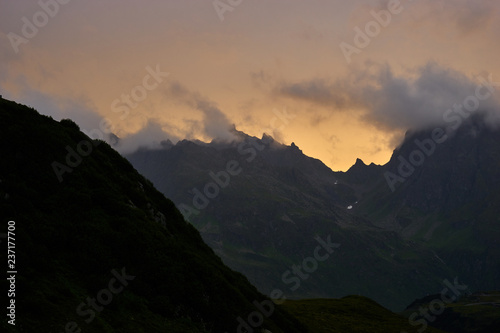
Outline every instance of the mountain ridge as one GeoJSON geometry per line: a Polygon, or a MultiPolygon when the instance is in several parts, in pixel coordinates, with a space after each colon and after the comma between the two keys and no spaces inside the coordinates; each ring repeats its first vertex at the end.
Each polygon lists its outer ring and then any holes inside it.
{"type": "MultiPolygon", "coordinates": [[[[437,260],[434,253],[422,247],[421,243],[405,239],[391,230],[386,231],[361,215],[356,213],[365,175],[361,172],[358,186],[342,173],[333,171],[319,160],[305,156],[295,144],[288,146],[271,141],[268,137],[259,138],[246,136],[246,140],[215,147],[210,144],[178,144],[166,150],[142,150],[126,157],[163,192],[170,197],[201,233],[204,239],[229,266],[245,274],[262,292],[269,294],[275,286],[283,285],[282,276],[289,266],[301,261],[307,255],[315,237],[330,235],[337,242],[349,246],[339,248],[343,252],[340,266],[326,263],[321,274],[313,276],[296,292],[288,292],[290,298],[335,297],[361,293],[392,309],[402,308],[427,290],[439,287],[439,281],[454,272],[437,260]],[[375,276],[377,287],[367,286],[360,290],[358,286],[366,284],[366,276],[375,276]],[[237,174],[231,175],[226,166],[230,162],[235,163],[237,174]],[[404,291],[396,294],[389,286],[399,284],[404,291]],[[402,275],[389,274],[391,267],[402,275]],[[427,274],[431,271],[437,273],[440,279],[427,274]],[[422,284],[411,282],[416,279],[426,281],[422,284]],[[415,278],[415,271],[419,272],[420,278],[415,278]],[[365,251],[357,250],[354,244],[365,251]],[[360,262],[358,267],[352,262],[360,262]]],[[[363,169],[364,163],[358,161],[352,170],[363,169]]],[[[382,167],[372,164],[373,174],[380,172],[382,167]]]]}
{"type": "MultiPolygon", "coordinates": [[[[42,330],[47,332],[74,331],[81,328],[89,332],[156,332],[164,329],[174,332],[204,332],[239,331],[243,328],[276,332],[323,332],[379,331],[413,329],[414,323],[386,310],[371,300],[356,295],[337,300],[308,300],[279,304],[282,296],[274,293],[273,315],[268,316],[271,302],[250,285],[245,277],[228,269],[202,240],[198,232],[183,219],[179,211],[125,160],[102,141],[94,141],[79,131],[78,125],[70,120],[56,122],[49,117],[39,115],[35,110],[0,98],[0,189],[0,220],[15,222],[20,270],[16,283],[16,328],[2,321],[1,326],[6,332],[42,330]],[[53,167],[54,162],[68,162],[68,146],[85,156],[65,175],[61,183],[53,167]],[[95,146],[90,154],[81,150],[82,142],[88,142],[95,146]]],[[[343,268],[345,255],[361,247],[374,250],[378,247],[376,229],[360,216],[344,220],[348,210],[340,204],[331,209],[341,229],[331,231],[333,237],[320,237],[305,247],[315,256],[302,258],[302,274],[310,271],[309,278],[289,280],[300,288],[326,274],[324,264],[311,271],[312,259],[327,260],[313,249],[321,247],[329,253],[328,243],[336,249],[329,254],[336,262],[337,273],[347,274],[343,268]],[[352,228],[371,232],[352,239],[358,243],[352,245],[344,241],[346,231],[352,228]],[[341,238],[342,244],[332,243],[341,238]]],[[[462,320],[485,327],[494,311],[490,309],[479,317],[470,312],[483,311],[484,305],[465,307],[450,304],[438,323],[440,327],[453,328],[462,320]]],[[[295,175],[281,172],[283,179],[307,180],[307,175],[296,170],[295,175]]],[[[293,225],[302,223],[297,214],[282,216],[283,221],[293,225]]],[[[390,250],[396,234],[388,233],[383,251],[390,250]]],[[[477,299],[495,300],[497,292],[486,298],[482,292],[477,299]]],[[[253,261],[262,257],[258,252],[247,252],[253,261]]],[[[401,291],[399,285],[383,292],[401,291]]],[[[363,262],[352,262],[355,267],[363,268],[363,262]]],[[[439,332],[429,326],[428,332],[439,332]]],[[[375,256],[378,265],[381,257],[375,256]]]]}

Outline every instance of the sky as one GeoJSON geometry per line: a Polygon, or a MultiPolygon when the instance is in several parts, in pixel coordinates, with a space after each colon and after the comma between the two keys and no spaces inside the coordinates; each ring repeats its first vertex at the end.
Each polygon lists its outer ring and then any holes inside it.
{"type": "MultiPolygon", "coordinates": [[[[499,42],[500,28],[500,0],[392,0],[388,1],[292,0],[136,0],[42,0],[38,1],[0,0],[0,93],[5,98],[29,105],[54,119],[71,118],[87,131],[104,130],[102,124],[122,139],[119,151],[127,154],[142,145],[153,147],[163,140],[197,139],[208,142],[214,138],[232,140],[231,127],[260,138],[264,132],[285,144],[295,143],[305,154],[320,159],[333,170],[347,170],[359,157],[366,163],[385,164],[408,129],[436,126],[450,108],[472,96],[483,81],[500,82],[499,42]]],[[[480,101],[478,108],[498,115],[499,94],[496,88],[489,98],[480,101]]]]}

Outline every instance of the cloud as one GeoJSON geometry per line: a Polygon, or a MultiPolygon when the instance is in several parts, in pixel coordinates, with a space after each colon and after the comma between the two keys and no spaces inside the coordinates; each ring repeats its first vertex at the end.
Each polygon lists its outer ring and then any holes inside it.
{"type": "Polygon", "coordinates": [[[427,0],[427,13],[422,12],[426,19],[432,18],[438,26],[442,26],[443,22],[450,22],[450,27],[454,27],[461,35],[466,35],[478,32],[480,33],[485,31],[488,27],[495,15],[498,15],[497,7],[494,1],[490,0],[465,0],[438,2],[427,0]]]}
{"type": "Polygon", "coordinates": [[[466,34],[478,31],[484,30],[486,26],[490,24],[492,18],[493,18],[496,9],[491,1],[485,1],[469,0],[461,7],[457,8],[454,15],[457,28],[462,34],[466,34]]]}
{"type": "MultiPolygon", "coordinates": [[[[40,113],[51,117],[58,121],[62,119],[70,119],[77,123],[82,131],[87,133],[91,133],[96,130],[102,131],[101,122],[104,118],[95,112],[90,102],[86,102],[82,100],[71,100],[53,97],[44,94],[40,92],[26,88],[22,90],[21,95],[16,97],[8,95],[4,97],[26,105],[34,107],[40,113]]],[[[160,125],[160,123],[153,119],[149,119],[144,127],[136,133],[132,134],[120,139],[118,144],[113,147],[122,154],[126,154],[131,153],[142,147],[146,147],[152,149],[160,149],[162,146],[161,141],[169,140],[174,143],[180,140],[179,138],[166,132],[164,129],[174,131],[166,124],[160,125]]],[[[108,142],[112,143],[111,137],[104,137],[108,142]]],[[[114,131],[113,126],[110,131],[114,131]]]]}
{"type": "Polygon", "coordinates": [[[276,91],[277,93],[301,100],[310,101],[321,105],[334,107],[342,109],[348,104],[348,96],[346,96],[340,91],[339,86],[340,82],[330,83],[327,80],[316,78],[309,81],[281,85],[276,91]]]}
{"type": "Polygon", "coordinates": [[[261,69],[262,70],[251,72],[250,73],[250,77],[253,84],[256,88],[260,88],[267,87],[274,81],[273,77],[270,73],[265,71],[261,69]]]}
{"type": "MultiPolygon", "coordinates": [[[[439,36],[443,42],[451,38],[466,37],[482,38],[489,33],[496,33],[492,23],[498,20],[499,13],[498,1],[492,0],[460,0],[448,1],[420,0],[412,4],[412,9],[408,12],[409,18],[406,22],[408,25],[405,29],[409,29],[408,33],[414,32],[420,34],[424,32],[421,30],[424,26],[429,28],[428,32],[433,34],[425,36],[426,38],[439,36]]],[[[464,43],[464,39],[460,42],[464,43]]]]}
{"type": "MultiPolygon", "coordinates": [[[[172,98],[192,108],[202,112],[203,116],[201,122],[201,130],[204,135],[215,140],[230,141],[235,140],[236,138],[231,130],[233,126],[225,114],[217,107],[215,103],[211,101],[207,98],[196,92],[191,91],[178,82],[173,82],[167,90],[167,94],[172,98]]],[[[198,128],[199,126],[194,125],[193,128],[198,128]]]]}
{"type": "Polygon", "coordinates": [[[326,34],[322,32],[318,27],[313,24],[303,20],[302,20],[298,22],[297,30],[291,33],[292,38],[295,38],[307,41],[320,41],[324,39],[326,34]]]}
{"type": "MultiPolygon", "coordinates": [[[[362,69],[355,70],[347,77],[332,82],[325,79],[313,79],[308,81],[278,85],[274,92],[280,95],[318,105],[330,107],[329,112],[359,111],[361,119],[384,130],[402,130],[423,128],[443,123],[443,114],[455,105],[460,104],[469,96],[474,95],[479,82],[470,78],[462,73],[432,62],[404,74],[396,75],[389,65],[371,64],[362,69]]],[[[497,95],[481,102],[479,109],[495,114],[500,110],[497,95]]]]}
{"type": "Polygon", "coordinates": [[[173,144],[180,140],[177,137],[167,134],[159,123],[155,120],[149,119],[145,127],[144,127],[139,131],[120,140],[114,148],[120,152],[123,155],[129,154],[134,152],[140,148],[157,149],[162,149],[162,141],[170,140],[173,144]]]}
{"type": "Polygon", "coordinates": [[[99,114],[95,112],[95,106],[89,101],[83,98],[75,99],[70,99],[48,95],[24,86],[18,94],[14,94],[7,92],[4,96],[4,98],[17,101],[16,102],[30,106],[34,108],[40,113],[51,117],[58,121],[62,119],[70,119],[79,125],[81,129],[91,131],[89,130],[98,129],[103,118],[99,114]]]}

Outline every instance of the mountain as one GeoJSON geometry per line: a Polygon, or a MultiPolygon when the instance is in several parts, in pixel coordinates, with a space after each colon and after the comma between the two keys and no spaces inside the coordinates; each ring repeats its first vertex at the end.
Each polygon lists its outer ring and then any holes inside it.
{"type": "MultiPolygon", "coordinates": [[[[257,291],[244,276],[227,268],[208,246],[204,244],[198,232],[184,219],[173,203],[160,193],[123,158],[104,142],[92,140],[80,131],[74,122],[67,119],[57,122],[49,117],[39,115],[35,110],[0,98],[0,219],[4,228],[0,233],[0,244],[10,250],[9,257],[2,255],[2,259],[11,266],[2,285],[7,292],[7,315],[0,325],[2,332],[221,332],[362,332],[415,331],[415,323],[389,311],[366,297],[350,296],[339,299],[325,299],[289,301],[275,288],[272,301],[257,291]]],[[[486,332],[496,325],[496,309],[498,292],[473,294],[446,305],[446,310],[433,325],[454,332],[486,332]]],[[[342,248],[326,239],[316,240],[310,257],[303,261],[311,276],[320,274],[323,266],[311,271],[312,258],[324,261],[340,253],[342,248]]],[[[433,305],[432,298],[414,302],[407,310],[411,312],[414,307],[433,305]]],[[[341,188],[336,195],[340,198],[349,196],[346,189],[341,188]]],[[[353,221],[357,227],[364,227],[365,220],[353,221]]],[[[429,326],[427,332],[443,332],[429,326]]],[[[366,237],[368,247],[376,242],[366,237]]],[[[322,165],[314,162],[316,168],[323,169],[322,165]]],[[[347,217],[339,213],[339,219],[347,217]]]]}
{"type": "Polygon", "coordinates": [[[234,130],[236,139],[231,142],[214,141],[206,143],[183,140],[174,145],[169,144],[158,150],[142,149],[126,157],[138,170],[154,183],[157,188],[174,202],[184,215],[200,232],[203,238],[228,266],[242,273],[262,292],[270,296],[276,288],[284,291],[287,298],[322,298],[341,297],[351,294],[364,295],[393,310],[401,310],[416,298],[440,289],[444,279],[456,277],[456,271],[443,263],[441,259],[420,240],[407,239],[396,230],[386,230],[356,212],[358,201],[366,179],[371,179],[382,170],[378,165],[365,166],[360,160],[348,174],[332,171],[320,161],[307,156],[293,143],[289,146],[283,145],[266,135],[259,139],[234,130]],[[324,261],[314,259],[314,251],[323,241],[338,244],[324,261]],[[364,167],[371,169],[368,174],[363,172],[364,167]]]}
{"type": "Polygon", "coordinates": [[[498,144],[500,140],[500,130],[487,122],[481,114],[473,115],[458,128],[445,130],[438,128],[408,132],[404,141],[395,151],[389,162],[385,166],[361,165],[357,164],[339,178],[350,183],[355,190],[358,203],[355,213],[385,230],[395,231],[407,239],[424,243],[433,252],[464,281],[473,289],[488,290],[496,289],[500,280],[500,245],[498,241],[500,237],[500,152],[498,144]],[[357,181],[364,174],[369,176],[357,181]]]}
{"type": "Polygon", "coordinates": [[[248,319],[258,328],[274,332],[308,332],[307,328],[255,289],[244,276],[229,269],[202,240],[198,232],[185,221],[172,202],[160,193],[123,158],[103,141],[94,141],[81,132],[76,124],[70,120],[55,121],[49,117],[39,115],[35,110],[0,98],[0,219],[2,227],[2,262],[7,263],[7,243],[10,250],[10,272],[2,285],[3,292],[9,290],[8,303],[3,303],[9,314],[1,323],[2,332],[228,332],[242,331],[239,325],[248,325],[248,319]]]}

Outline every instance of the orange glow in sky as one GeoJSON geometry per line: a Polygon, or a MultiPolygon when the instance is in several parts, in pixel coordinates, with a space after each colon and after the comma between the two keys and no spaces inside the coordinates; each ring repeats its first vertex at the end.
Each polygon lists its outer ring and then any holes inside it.
{"type": "Polygon", "coordinates": [[[27,104],[57,119],[72,118],[84,129],[91,130],[103,118],[109,119],[117,136],[127,138],[146,128],[157,128],[146,135],[136,135],[137,144],[151,140],[195,138],[208,141],[217,136],[225,137],[228,123],[251,135],[260,137],[264,129],[269,129],[276,110],[284,110],[294,117],[276,124],[271,135],[285,144],[295,143],[305,154],[320,159],[333,170],[347,170],[359,156],[365,163],[385,164],[407,128],[424,124],[433,112],[442,112],[453,104],[453,92],[460,103],[477,77],[492,74],[495,81],[500,81],[500,73],[498,33],[500,29],[500,2],[491,0],[420,1],[299,1],[243,1],[225,10],[214,6],[214,1],[116,1],[46,1],[52,5],[44,9],[38,2],[0,0],[0,93],[6,98],[27,104]]]}

